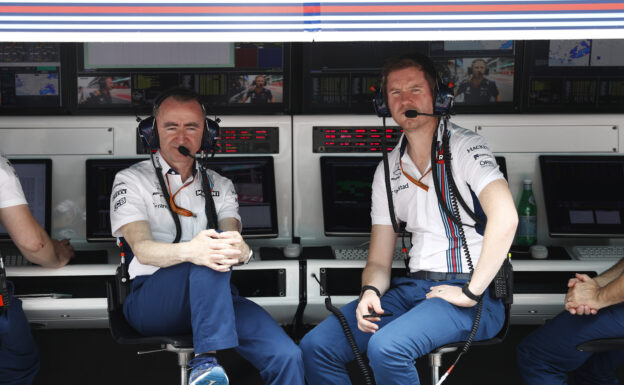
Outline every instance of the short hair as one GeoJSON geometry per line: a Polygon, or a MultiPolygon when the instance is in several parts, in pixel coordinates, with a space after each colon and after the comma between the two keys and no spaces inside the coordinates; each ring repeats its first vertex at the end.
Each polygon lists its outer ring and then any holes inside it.
{"type": "Polygon", "coordinates": [[[177,87],[175,88],[169,89],[163,92],[156,98],[154,102],[153,111],[152,115],[155,117],[158,115],[160,107],[165,100],[171,98],[176,101],[183,102],[196,101],[201,108],[203,114],[205,115],[205,108],[201,100],[201,96],[192,90],[184,88],[177,87]]]}
{"type": "Polygon", "coordinates": [[[420,53],[410,53],[393,57],[387,60],[382,70],[382,92],[385,98],[386,92],[387,80],[390,73],[407,68],[412,67],[422,70],[429,85],[434,99],[437,91],[438,75],[433,62],[428,56],[420,53]]]}
{"type": "Polygon", "coordinates": [[[475,62],[483,62],[484,65],[487,66],[487,63],[485,59],[481,58],[477,58],[473,60],[471,64],[471,68],[473,66],[475,62]]]}

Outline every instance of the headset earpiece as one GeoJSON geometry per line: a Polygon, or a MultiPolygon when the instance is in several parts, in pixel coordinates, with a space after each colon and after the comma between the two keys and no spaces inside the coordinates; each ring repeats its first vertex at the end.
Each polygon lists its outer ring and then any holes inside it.
{"type": "Polygon", "coordinates": [[[387,105],[386,98],[384,97],[383,86],[381,87],[373,87],[373,103],[374,109],[378,117],[391,117],[390,111],[387,105]]]}

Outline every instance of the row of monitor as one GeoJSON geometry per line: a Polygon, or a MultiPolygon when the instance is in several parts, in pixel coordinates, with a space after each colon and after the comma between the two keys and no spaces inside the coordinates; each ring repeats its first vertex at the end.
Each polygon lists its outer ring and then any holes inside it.
{"type": "MultiPolygon", "coordinates": [[[[543,190],[550,235],[554,237],[604,237],[624,237],[624,156],[593,156],[579,155],[558,156],[540,156],[543,190]]],[[[366,156],[325,156],[320,159],[325,234],[329,236],[364,236],[370,234],[371,185],[375,169],[380,161],[380,157],[366,156]]],[[[222,157],[211,160],[211,168],[232,180],[238,194],[244,237],[270,238],[278,236],[277,209],[273,158],[269,156],[251,157],[222,157]]],[[[110,193],[116,172],[146,158],[109,158],[105,159],[90,159],[86,161],[87,241],[103,241],[112,240],[110,225],[109,209],[110,193]]],[[[51,171],[52,163],[50,159],[14,159],[13,163],[34,216],[49,233],[51,229],[51,171]]],[[[498,163],[507,178],[505,157],[496,157],[498,163]]],[[[7,232],[0,226],[0,239],[9,239],[7,232]]]]}
{"type": "Polygon", "coordinates": [[[515,41],[511,40],[387,42],[243,43],[16,43],[0,43],[0,109],[21,112],[45,109],[49,112],[69,110],[73,113],[115,113],[132,114],[150,111],[155,96],[172,85],[194,89],[219,113],[254,114],[261,113],[372,113],[371,86],[379,86],[379,73],[385,59],[402,52],[419,52],[431,55],[443,82],[453,85],[457,110],[472,113],[484,113],[554,110],[578,112],[579,108],[589,111],[617,111],[624,98],[623,56],[624,39],[579,39],[515,41]],[[263,77],[264,87],[273,97],[244,97],[253,90],[258,75],[263,77]],[[99,90],[111,87],[111,98],[99,97],[99,90]],[[482,83],[477,73],[483,73],[488,80],[486,88],[482,83]]]}

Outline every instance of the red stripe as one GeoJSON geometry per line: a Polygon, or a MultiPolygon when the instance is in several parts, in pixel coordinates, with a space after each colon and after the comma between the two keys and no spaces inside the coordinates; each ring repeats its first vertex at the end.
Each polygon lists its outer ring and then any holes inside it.
{"type": "MultiPolygon", "coordinates": [[[[455,235],[453,223],[449,216],[446,217],[450,229],[453,242],[453,256],[452,260],[453,272],[457,272],[456,254],[457,254],[456,250],[458,249],[457,236],[455,235]]],[[[445,164],[441,168],[441,187],[445,186],[445,164]]],[[[440,204],[445,204],[447,197],[444,195],[446,190],[442,188],[441,189],[443,200],[440,204]]]]}
{"type": "Polygon", "coordinates": [[[181,14],[185,13],[208,14],[280,14],[339,13],[348,14],[375,13],[379,14],[398,13],[453,13],[486,12],[569,11],[599,11],[624,10],[624,2],[616,3],[525,4],[433,5],[346,5],[342,6],[322,5],[306,6],[302,5],[292,6],[169,6],[112,6],[108,7],[100,6],[40,6],[36,5],[0,6],[0,13],[26,13],[100,14],[104,13],[181,14]]]}
{"type": "Polygon", "coordinates": [[[306,8],[311,10],[308,12],[319,12],[319,7],[287,6],[113,6],[109,7],[99,6],[0,6],[0,13],[39,13],[54,14],[58,13],[67,14],[96,14],[115,13],[122,14],[126,13],[135,14],[182,14],[186,13],[201,14],[222,14],[226,13],[239,14],[283,14],[304,13],[306,8]]]}

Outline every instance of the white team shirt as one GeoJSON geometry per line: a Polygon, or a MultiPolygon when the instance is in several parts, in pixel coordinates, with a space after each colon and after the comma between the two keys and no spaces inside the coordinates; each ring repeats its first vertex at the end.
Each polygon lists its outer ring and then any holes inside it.
{"type": "MultiPolygon", "coordinates": [[[[120,229],[123,225],[138,221],[148,221],[154,241],[170,243],[175,239],[176,232],[175,223],[162,192],[152,161],[148,159],[119,172],[115,178],[111,195],[110,211],[112,235],[118,238],[122,236],[120,229]]],[[[196,217],[187,217],[178,215],[181,225],[181,242],[190,240],[198,233],[207,227],[207,218],[205,214],[205,202],[201,182],[201,173],[196,163],[195,170],[195,177],[192,183],[180,191],[175,198],[176,205],[189,210],[194,213],[196,217]]],[[[208,173],[217,215],[219,221],[225,218],[234,218],[238,220],[240,226],[241,221],[238,212],[238,202],[233,183],[228,179],[209,169],[208,173]]],[[[188,180],[182,181],[181,176],[172,169],[158,153],[153,156],[161,164],[164,178],[169,180],[171,195],[175,194],[188,180]]],[[[151,275],[160,267],[140,263],[137,258],[133,258],[129,267],[130,278],[140,275],[151,275]]]]}
{"type": "MultiPolygon", "coordinates": [[[[409,266],[411,272],[423,270],[428,271],[466,273],[470,271],[465,259],[456,225],[447,219],[438,203],[431,171],[421,181],[430,188],[426,191],[410,182],[400,169],[399,160],[401,143],[407,139],[402,136],[398,144],[388,156],[389,160],[392,195],[396,217],[406,223],[406,230],[412,233],[409,266]]],[[[453,176],[459,192],[474,213],[476,207],[482,212],[477,198],[485,186],[493,181],[504,178],[487,143],[484,138],[473,132],[450,123],[449,126],[453,176]]],[[[372,207],[371,214],[372,224],[391,225],[384,176],[383,161],[376,169],[372,189],[372,207]]],[[[472,227],[463,226],[473,265],[476,267],[481,251],[483,236],[472,227]]],[[[422,176],[406,151],[401,158],[404,171],[416,179],[422,176]]],[[[458,202],[462,223],[471,225],[475,224],[458,202]]],[[[448,197],[448,186],[444,176],[443,194],[448,197]]],[[[437,139],[441,144],[441,133],[437,139]]]]}
{"type": "Polygon", "coordinates": [[[18,205],[27,204],[27,202],[21,184],[13,167],[7,159],[0,154],[0,208],[12,207],[18,205]]]}

